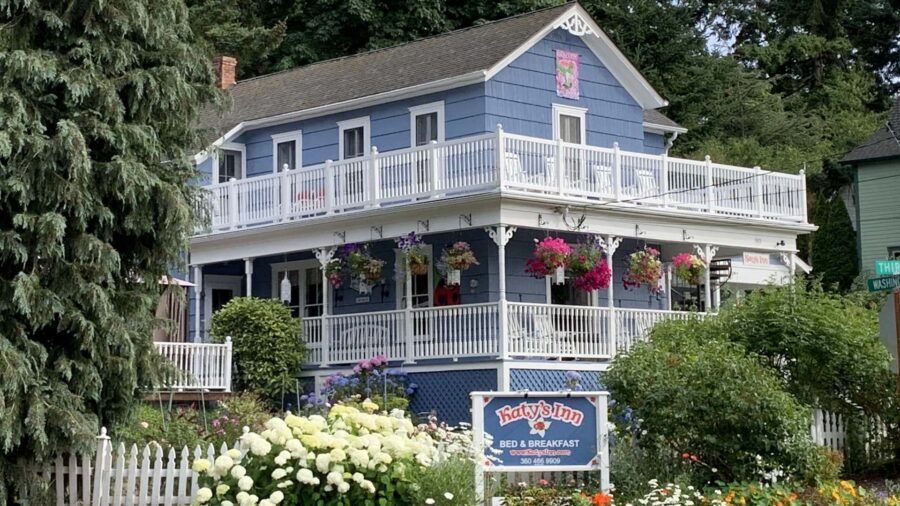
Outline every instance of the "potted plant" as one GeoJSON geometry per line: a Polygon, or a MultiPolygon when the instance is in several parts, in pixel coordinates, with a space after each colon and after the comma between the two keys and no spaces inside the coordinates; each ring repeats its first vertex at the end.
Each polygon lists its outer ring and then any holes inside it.
{"type": "Polygon", "coordinates": [[[339,258],[334,258],[326,264],[324,269],[326,277],[329,283],[333,288],[338,289],[342,286],[343,282],[342,275],[343,267],[343,261],[339,258]]]}
{"type": "Polygon", "coordinates": [[[659,291],[659,282],[662,277],[663,271],[662,263],[659,259],[659,251],[651,247],[644,247],[642,250],[636,251],[629,255],[628,260],[628,269],[623,279],[623,284],[626,288],[631,287],[638,287],[643,284],[646,284],[651,293],[655,293],[659,291]]]}
{"type": "Polygon", "coordinates": [[[410,273],[414,275],[423,275],[428,273],[428,260],[425,246],[421,238],[413,231],[406,235],[397,239],[396,241],[400,250],[404,253],[410,273]]]}
{"type": "Polygon", "coordinates": [[[699,285],[706,269],[706,263],[699,257],[689,253],[681,253],[673,257],[672,262],[674,266],[675,275],[680,279],[692,285],[699,285]]]}
{"type": "Polygon", "coordinates": [[[536,277],[541,278],[549,276],[553,276],[554,283],[559,284],[564,282],[565,276],[565,264],[572,250],[570,246],[561,238],[547,237],[540,241],[536,240],[536,246],[533,252],[533,257],[526,262],[526,271],[536,277]]]}
{"type": "Polygon", "coordinates": [[[359,281],[361,288],[364,284],[366,289],[360,290],[360,292],[367,292],[369,287],[373,284],[381,280],[381,272],[385,262],[370,256],[367,246],[363,246],[353,244],[345,246],[342,250],[352,278],[359,281]]]}
{"type": "Polygon", "coordinates": [[[568,256],[566,263],[566,273],[571,279],[575,288],[584,291],[589,292],[608,287],[611,276],[611,271],[605,260],[601,249],[596,242],[585,242],[576,245],[568,256]]]}
{"type": "Polygon", "coordinates": [[[445,267],[447,284],[452,285],[459,285],[461,280],[461,272],[467,270],[473,266],[479,264],[469,244],[463,241],[458,241],[443,250],[440,262],[445,267]]]}

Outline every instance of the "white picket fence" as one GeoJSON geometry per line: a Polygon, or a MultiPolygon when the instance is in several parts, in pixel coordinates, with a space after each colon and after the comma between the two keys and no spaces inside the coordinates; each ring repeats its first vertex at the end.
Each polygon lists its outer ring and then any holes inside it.
{"type": "MultiPolygon", "coordinates": [[[[849,450],[848,446],[847,423],[842,415],[817,409],[812,412],[811,435],[813,441],[817,444],[846,455],[849,450]]],[[[885,443],[888,436],[887,428],[883,422],[876,418],[866,418],[865,423],[864,446],[865,460],[872,461],[891,458],[891,454],[886,454],[885,443]]]]}
{"type": "MultiPolygon", "coordinates": [[[[57,456],[53,467],[44,474],[50,480],[56,499],[56,506],[171,506],[190,505],[199,486],[197,473],[191,470],[192,460],[204,457],[212,461],[218,455],[224,454],[228,449],[224,443],[217,454],[211,443],[204,451],[199,445],[191,452],[185,446],[179,452],[174,448],[164,449],[158,445],[145,445],[141,451],[136,444],[129,449],[121,442],[114,449],[106,430],[102,428],[93,457],[88,454],[57,456]]],[[[234,447],[240,447],[239,440],[234,447]]]]}

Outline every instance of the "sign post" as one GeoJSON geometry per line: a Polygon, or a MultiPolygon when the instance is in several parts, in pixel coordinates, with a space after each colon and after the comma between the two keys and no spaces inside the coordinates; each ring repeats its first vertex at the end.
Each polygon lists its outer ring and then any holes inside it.
{"type": "Polygon", "coordinates": [[[609,492],[609,457],[607,415],[608,392],[559,392],[471,392],[473,407],[473,442],[479,453],[475,479],[478,504],[484,504],[484,472],[591,471],[600,471],[601,491],[609,492]]]}

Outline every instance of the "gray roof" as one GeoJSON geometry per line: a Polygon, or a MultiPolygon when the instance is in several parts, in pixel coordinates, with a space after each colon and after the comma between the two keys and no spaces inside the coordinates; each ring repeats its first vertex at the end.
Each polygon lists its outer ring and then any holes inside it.
{"type": "Polygon", "coordinates": [[[643,122],[651,124],[679,128],[683,128],[679,124],[667,117],[662,113],[657,110],[651,109],[643,110],[643,122]]]}
{"type": "MultiPolygon", "coordinates": [[[[567,3],[561,5],[474,26],[394,46],[312,64],[280,72],[240,81],[228,90],[233,104],[223,116],[213,108],[207,108],[201,116],[199,126],[215,139],[242,122],[302,111],[487,70],[494,66],[574,5],[567,3]]],[[[676,124],[655,111],[644,111],[652,115],[654,124],[676,124]]]]}
{"type": "Polygon", "coordinates": [[[864,142],[855,148],[841,160],[848,163],[889,158],[900,157],[900,97],[897,98],[882,127],[864,142]]]}

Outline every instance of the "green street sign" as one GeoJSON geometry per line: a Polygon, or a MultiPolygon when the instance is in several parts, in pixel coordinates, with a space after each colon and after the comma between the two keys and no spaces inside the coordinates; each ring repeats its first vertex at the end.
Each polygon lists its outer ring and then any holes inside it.
{"type": "Polygon", "coordinates": [[[869,278],[867,281],[868,290],[871,292],[884,291],[891,291],[900,288],[900,275],[895,276],[890,276],[875,278],[869,278]]]}
{"type": "Polygon", "coordinates": [[[900,275],[900,260],[884,260],[880,261],[875,261],[875,274],[880,276],[889,275],[900,275]]]}

